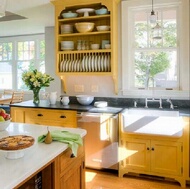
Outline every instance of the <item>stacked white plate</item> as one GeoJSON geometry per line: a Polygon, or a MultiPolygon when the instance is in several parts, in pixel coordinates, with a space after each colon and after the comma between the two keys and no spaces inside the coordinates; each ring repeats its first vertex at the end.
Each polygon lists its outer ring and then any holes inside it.
{"type": "Polygon", "coordinates": [[[61,50],[73,50],[74,48],[74,42],[72,41],[61,41],[61,50]]]}
{"type": "Polygon", "coordinates": [[[65,25],[61,25],[61,33],[73,33],[73,25],[69,24],[63,24],[65,25]]]}
{"type": "Polygon", "coordinates": [[[96,101],[94,104],[94,106],[100,108],[107,107],[108,103],[105,101],[96,101]]]}

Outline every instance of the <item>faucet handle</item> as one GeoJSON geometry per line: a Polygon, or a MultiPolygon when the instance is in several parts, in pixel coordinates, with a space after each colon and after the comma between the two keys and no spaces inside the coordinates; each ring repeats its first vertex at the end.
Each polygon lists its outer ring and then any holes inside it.
{"type": "Polygon", "coordinates": [[[136,109],[137,105],[137,101],[134,101],[134,106],[136,109]]]}
{"type": "Polygon", "coordinates": [[[159,99],[160,107],[158,108],[162,109],[163,108],[162,105],[162,98],[159,99]]]}

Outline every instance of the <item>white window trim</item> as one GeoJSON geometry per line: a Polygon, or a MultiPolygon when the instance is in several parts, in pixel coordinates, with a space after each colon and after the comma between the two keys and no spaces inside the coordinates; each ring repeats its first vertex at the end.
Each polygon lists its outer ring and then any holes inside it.
{"type": "Polygon", "coordinates": [[[133,0],[129,0],[127,1],[121,1],[121,5],[121,43],[122,50],[121,48],[122,56],[121,54],[122,62],[122,87],[121,92],[123,96],[130,97],[153,97],[151,96],[166,98],[170,97],[180,99],[189,99],[190,95],[190,80],[189,82],[190,74],[189,47],[189,20],[190,22],[189,15],[189,0],[160,0],[154,1],[155,7],[158,3],[164,6],[172,5],[176,5],[176,3],[180,3],[180,12],[182,13],[180,16],[180,21],[178,26],[180,29],[179,35],[180,43],[178,42],[180,46],[180,53],[179,57],[180,61],[179,77],[179,81],[180,89],[178,90],[145,90],[131,89],[130,86],[132,76],[129,74],[133,73],[132,68],[129,62],[131,61],[128,55],[132,53],[129,43],[125,40],[127,35],[129,37],[132,31],[127,28],[126,20],[129,22],[133,22],[129,19],[128,12],[129,8],[137,8],[137,5],[141,9],[149,4],[151,11],[151,6],[149,1],[133,0]]]}
{"type": "MultiPolygon", "coordinates": [[[[13,58],[11,62],[12,62],[12,80],[12,88],[13,90],[17,90],[17,68],[18,56],[17,58],[18,45],[17,47],[18,42],[29,41],[33,41],[31,40],[38,41],[45,40],[45,35],[43,34],[36,34],[34,35],[15,36],[5,37],[0,38],[0,42],[2,43],[6,43],[11,42],[13,43],[13,58]]],[[[40,57],[39,53],[37,53],[35,57],[35,62],[39,62],[40,61],[40,57]]],[[[37,44],[35,43],[37,51],[37,52],[39,52],[39,43],[37,44]]]]}

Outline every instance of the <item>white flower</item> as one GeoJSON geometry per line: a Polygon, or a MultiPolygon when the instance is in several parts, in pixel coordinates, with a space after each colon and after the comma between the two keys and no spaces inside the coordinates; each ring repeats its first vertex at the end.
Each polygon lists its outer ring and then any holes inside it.
{"type": "Polygon", "coordinates": [[[52,81],[55,79],[50,76],[51,75],[41,73],[41,72],[36,71],[38,70],[32,70],[34,71],[24,72],[22,75],[22,79],[27,87],[29,87],[30,90],[32,90],[36,88],[40,89],[40,88],[44,87],[48,87],[50,85],[50,81],[52,81]]]}

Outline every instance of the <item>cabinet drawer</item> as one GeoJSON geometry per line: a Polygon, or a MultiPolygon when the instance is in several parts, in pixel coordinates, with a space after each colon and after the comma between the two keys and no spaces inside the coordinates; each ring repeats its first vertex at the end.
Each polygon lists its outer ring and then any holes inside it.
{"type": "Polygon", "coordinates": [[[63,173],[61,172],[65,171],[66,167],[70,166],[72,163],[76,162],[76,159],[80,158],[80,157],[84,152],[84,146],[79,146],[78,150],[77,157],[71,158],[71,156],[72,152],[70,148],[67,149],[64,153],[59,156],[60,160],[60,172],[63,173]]]}
{"type": "Polygon", "coordinates": [[[68,111],[62,110],[64,111],[56,110],[41,110],[37,109],[39,110],[35,110],[27,111],[25,113],[25,122],[28,123],[41,124],[50,125],[61,126],[76,127],[76,111],[68,111]]]}

